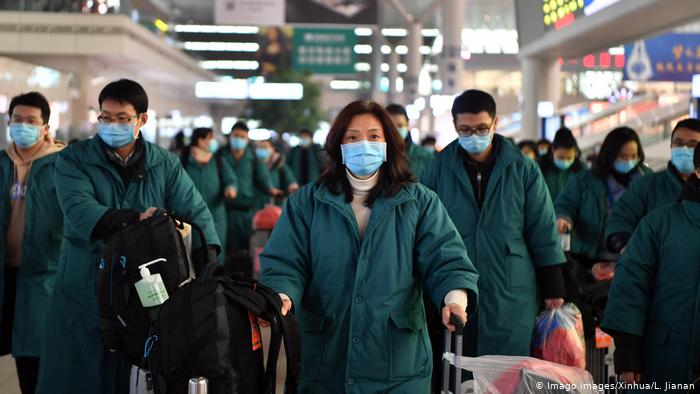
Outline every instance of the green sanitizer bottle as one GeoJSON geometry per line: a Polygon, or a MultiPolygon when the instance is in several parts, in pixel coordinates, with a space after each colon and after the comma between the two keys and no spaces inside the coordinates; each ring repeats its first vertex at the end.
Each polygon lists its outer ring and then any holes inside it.
{"type": "Polygon", "coordinates": [[[142,305],[147,308],[160,305],[166,301],[169,297],[166,289],[160,274],[158,273],[152,275],[147,267],[153,264],[167,261],[163,257],[138,266],[139,268],[142,279],[134,284],[142,305]]]}

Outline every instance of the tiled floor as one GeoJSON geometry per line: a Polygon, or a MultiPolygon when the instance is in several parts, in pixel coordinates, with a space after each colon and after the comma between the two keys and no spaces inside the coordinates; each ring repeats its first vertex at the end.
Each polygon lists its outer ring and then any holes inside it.
{"type": "Polygon", "coordinates": [[[16,373],[14,361],[10,355],[6,356],[0,357],[0,393],[5,394],[20,394],[16,373]]]}
{"type": "MultiPolygon", "coordinates": [[[[0,394],[20,394],[20,392],[15,369],[14,360],[9,356],[0,357],[0,394]]],[[[286,365],[286,359],[283,353],[285,349],[282,349],[278,366],[277,393],[283,393],[285,371],[286,365]]],[[[269,329],[263,328],[263,340],[266,350],[269,340],[269,329]]]]}

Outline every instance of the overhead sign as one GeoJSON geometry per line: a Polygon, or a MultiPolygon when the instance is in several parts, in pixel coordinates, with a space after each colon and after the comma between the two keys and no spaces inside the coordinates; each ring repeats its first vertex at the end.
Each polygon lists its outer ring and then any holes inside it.
{"type": "Polygon", "coordinates": [[[624,79],[628,80],[649,81],[664,81],[691,82],[693,75],[700,73],[700,34],[667,34],[640,41],[625,46],[626,64],[624,71],[624,79]]]}
{"type": "Polygon", "coordinates": [[[216,25],[243,25],[266,26],[280,26],[284,25],[285,15],[285,0],[216,0],[214,19],[216,25]]]}
{"type": "Polygon", "coordinates": [[[618,2],[620,0],[542,0],[543,20],[545,26],[545,30],[549,30],[553,29],[560,30],[572,24],[576,19],[592,15],[618,2]]]}
{"type": "Polygon", "coordinates": [[[303,85],[299,83],[278,83],[252,82],[244,79],[234,79],[232,80],[216,82],[204,81],[196,82],[195,87],[195,94],[197,98],[210,99],[234,99],[243,100],[247,99],[256,100],[299,100],[303,98],[303,85]]]}
{"type": "Polygon", "coordinates": [[[339,1],[317,0],[286,0],[286,22],[292,24],[339,24],[362,25],[372,25],[377,24],[378,7],[377,0],[349,0],[339,1]]]}
{"type": "Polygon", "coordinates": [[[319,29],[295,28],[293,35],[293,69],[300,71],[308,71],[318,74],[350,74],[355,73],[355,54],[354,49],[357,39],[353,29],[319,29]]]}

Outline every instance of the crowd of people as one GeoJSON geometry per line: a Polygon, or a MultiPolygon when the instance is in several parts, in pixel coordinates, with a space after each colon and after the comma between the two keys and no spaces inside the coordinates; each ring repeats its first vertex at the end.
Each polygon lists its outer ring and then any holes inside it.
{"type": "Polygon", "coordinates": [[[185,217],[202,228],[209,243],[198,248],[215,253],[227,272],[253,276],[250,246],[254,213],[271,203],[282,207],[282,213],[261,256],[261,282],[280,294],[283,315],[293,311],[300,323],[302,339],[300,393],[437,392],[443,329],[454,330],[453,317],[466,322],[463,353],[468,356],[492,355],[529,356],[535,318],[540,311],[558,309],[568,300],[585,310],[584,289],[598,281],[608,283],[606,313],[587,313],[587,341],[597,327],[614,336],[616,369],[624,382],[690,382],[700,374],[700,350],[696,350],[700,245],[700,119],[678,121],[671,137],[672,154],[667,169],[654,174],[646,165],[642,144],[636,131],[623,126],[608,133],[591,168],[585,167],[573,132],[562,127],[552,141],[514,143],[497,133],[499,118],[494,97],[480,90],[466,90],[453,101],[452,116],[457,139],[436,154],[434,137],[414,145],[404,107],[364,101],[351,102],[335,117],[323,147],[314,143],[311,130],[298,131],[299,145],[289,149],[276,140],[251,141],[247,124],[238,121],[225,137],[208,128],[198,128],[174,153],[144,140],[139,130],[148,120],[148,95],[137,82],[123,79],[107,84],[100,94],[96,137],[67,146],[51,138],[48,123],[51,108],[37,91],[13,97],[9,107],[10,145],[0,153],[0,251],[1,353],[14,356],[22,393],[120,393],[128,391],[129,365],[102,345],[95,290],[95,272],[101,245],[118,231],[164,210],[185,217]]]}

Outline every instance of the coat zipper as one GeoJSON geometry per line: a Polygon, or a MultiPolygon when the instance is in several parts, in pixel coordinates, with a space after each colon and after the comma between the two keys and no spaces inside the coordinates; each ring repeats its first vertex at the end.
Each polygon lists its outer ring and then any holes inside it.
{"type": "Polygon", "coordinates": [[[482,178],[481,167],[479,167],[478,170],[477,174],[478,192],[478,199],[479,205],[482,205],[483,201],[482,196],[482,183],[481,185],[482,178]]]}

